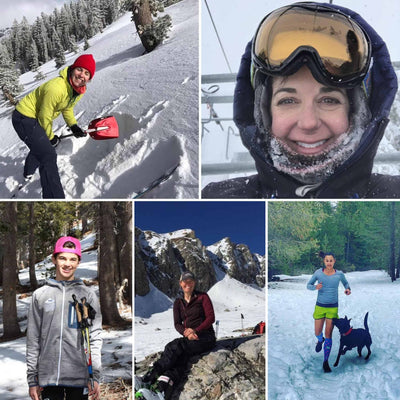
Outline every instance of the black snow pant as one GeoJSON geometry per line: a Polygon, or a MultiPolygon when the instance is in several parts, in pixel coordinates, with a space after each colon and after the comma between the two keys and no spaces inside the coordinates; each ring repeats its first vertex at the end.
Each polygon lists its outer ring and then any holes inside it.
{"type": "Polygon", "coordinates": [[[199,335],[199,340],[190,340],[186,338],[179,338],[174,340],[167,344],[159,360],[155,362],[154,366],[159,374],[169,377],[175,384],[178,383],[182,376],[190,357],[194,355],[209,351],[215,346],[216,340],[214,335],[206,334],[208,335],[199,335]]]}
{"type": "Polygon", "coordinates": [[[28,147],[30,151],[25,161],[24,172],[24,176],[31,175],[39,168],[40,178],[43,193],[42,198],[65,198],[64,192],[61,183],[57,165],[57,155],[55,150],[48,138],[45,131],[40,125],[37,119],[27,117],[15,110],[12,116],[12,122],[15,130],[20,138],[28,147]]]}
{"type": "Polygon", "coordinates": [[[88,400],[88,388],[75,388],[67,387],[51,386],[43,388],[42,397],[43,400],[64,400],[64,395],[66,395],[66,400],[88,400]]]}

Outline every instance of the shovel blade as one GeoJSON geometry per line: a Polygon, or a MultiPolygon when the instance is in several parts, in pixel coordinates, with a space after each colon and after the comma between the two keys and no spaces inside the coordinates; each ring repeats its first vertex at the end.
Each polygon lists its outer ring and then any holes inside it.
{"type": "Polygon", "coordinates": [[[104,140],[118,138],[119,136],[119,131],[117,122],[114,116],[110,116],[98,118],[90,122],[87,132],[93,139],[98,140],[104,140]]]}

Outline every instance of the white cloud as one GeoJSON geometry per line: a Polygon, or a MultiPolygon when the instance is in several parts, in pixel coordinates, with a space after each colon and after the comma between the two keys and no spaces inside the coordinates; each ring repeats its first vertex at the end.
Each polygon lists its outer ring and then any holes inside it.
{"type": "Polygon", "coordinates": [[[24,15],[30,24],[43,12],[49,14],[56,8],[62,6],[68,0],[17,0],[19,1],[2,0],[1,3],[2,9],[0,15],[0,28],[11,27],[15,19],[20,23],[24,15]]]}

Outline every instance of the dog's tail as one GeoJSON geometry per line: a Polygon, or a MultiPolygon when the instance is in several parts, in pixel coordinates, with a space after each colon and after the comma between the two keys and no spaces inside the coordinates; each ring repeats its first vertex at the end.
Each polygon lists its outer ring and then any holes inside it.
{"type": "Polygon", "coordinates": [[[366,331],[369,332],[368,323],[367,325],[368,316],[368,312],[367,312],[364,319],[364,326],[366,331]]]}

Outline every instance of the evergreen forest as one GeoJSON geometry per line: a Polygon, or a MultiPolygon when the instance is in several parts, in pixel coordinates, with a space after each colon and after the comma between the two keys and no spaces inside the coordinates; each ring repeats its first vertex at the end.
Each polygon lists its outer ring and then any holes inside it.
{"type": "MultiPolygon", "coordinates": [[[[125,279],[128,283],[128,304],[132,303],[132,206],[130,202],[0,202],[0,290],[2,295],[4,319],[3,334],[0,340],[11,340],[21,335],[17,318],[16,293],[30,293],[40,285],[36,277],[36,266],[53,252],[55,242],[61,236],[72,236],[81,239],[89,233],[96,234],[93,249],[98,249],[97,278],[104,325],[119,326],[124,323],[118,312],[116,300],[116,289],[123,285],[125,279]],[[30,284],[22,286],[17,273],[24,268],[29,269],[30,284]]],[[[48,269],[48,277],[54,277],[54,271],[48,269]]]]}
{"type": "Polygon", "coordinates": [[[336,260],[336,268],[345,272],[369,270],[373,269],[386,270],[393,281],[399,277],[400,261],[400,202],[368,202],[364,201],[334,202],[288,202],[271,202],[268,206],[268,253],[269,279],[276,274],[296,275],[303,274],[311,274],[324,263],[319,255],[320,251],[334,253],[336,260]]]}

